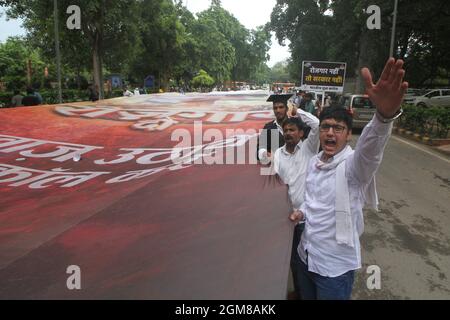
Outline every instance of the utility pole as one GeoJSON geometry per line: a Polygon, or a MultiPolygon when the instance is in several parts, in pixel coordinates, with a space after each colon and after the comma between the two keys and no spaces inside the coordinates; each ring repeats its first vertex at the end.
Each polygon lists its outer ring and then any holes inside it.
{"type": "Polygon", "coordinates": [[[390,53],[389,57],[393,57],[394,51],[395,34],[396,30],[397,11],[398,4],[398,0],[394,0],[394,4],[393,21],[392,30],[391,34],[390,53]]]}
{"type": "Polygon", "coordinates": [[[57,71],[58,93],[58,99],[59,103],[62,103],[62,97],[61,76],[61,59],[60,52],[59,37],[58,16],[57,4],[57,0],[54,0],[54,18],[55,40],[55,49],[56,53],[57,71]]]}

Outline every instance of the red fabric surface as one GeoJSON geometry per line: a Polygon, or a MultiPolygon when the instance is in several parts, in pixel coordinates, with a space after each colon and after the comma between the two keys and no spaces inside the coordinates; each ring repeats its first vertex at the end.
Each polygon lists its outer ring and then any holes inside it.
{"type": "MultiPolygon", "coordinates": [[[[289,210],[285,186],[277,185],[268,177],[260,174],[261,167],[250,160],[255,154],[246,154],[246,164],[196,164],[175,170],[165,169],[133,180],[113,183],[108,182],[136,170],[148,170],[174,165],[167,156],[180,142],[170,138],[176,129],[185,129],[194,135],[193,122],[202,120],[202,134],[213,127],[225,135],[227,129],[261,129],[271,116],[270,104],[266,103],[264,95],[191,95],[165,94],[107,100],[94,104],[83,103],[54,106],[26,107],[0,110],[0,299],[93,298],[156,299],[285,299],[292,228],[287,218],[289,210]],[[27,172],[37,171],[27,178],[50,172],[58,174],[88,172],[103,173],[73,186],[65,186],[72,181],[50,180],[41,184],[18,179],[16,173],[4,174],[14,168],[27,172]],[[68,144],[98,147],[80,155],[82,160],[64,159],[54,160],[71,152],[45,157],[36,157],[41,154],[55,151],[68,144]],[[66,268],[75,264],[81,268],[81,290],[68,290],[66,268]],[[120,159],[119,155],[139,148],[150,148],[126,162],[103,164],[100,160],[107,162],[120,159]],[[15,146],[25,146],[28,140],[5,146],[8,142],[18,138],[35,139],[40,145],[16,151],[7,150],[15,146]],[[148,130],[149,121],[172,121],[171,125],[160,130],[148,130]],[[158,151],[154,149],[164,149],[165,155],[136,159],[158,151]],[[86,110],[90,106],[105,113],[92,116],[93,110],[86,110]],[[230,112],[224,118],[222,112],[230,112]]],[[[244,144],[249,148],[252,138],[244,144]]],[[[212,145],[212,140],[200,144],[212,145]]],[[[226,154],[233,148],[224,148],[226,154]]]]}

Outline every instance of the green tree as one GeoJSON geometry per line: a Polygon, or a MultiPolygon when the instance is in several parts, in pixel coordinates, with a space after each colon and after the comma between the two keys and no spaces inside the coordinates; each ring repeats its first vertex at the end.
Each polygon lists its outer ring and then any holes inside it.
{"type": "Polygon", "coordinates": [[[304,0],[278,0],[271,14],[271,20],[270,27],[272,31],[275,31],[276,37],[281,45],[287,38],[290,42],[290,48],[292,55],[289,69],[292,76],[297,79],[300,79],[301,69],[301,64],[303,60],[326,60],[326,47],[329,37],[329,32],[327,32],[328,18],[323,14],[328,7],[326,1],[304,0]]]}
{"type": "Polygon", "coordinates": [[[174,76],[179,70],[178,66],[181,65],[184,58],[183,47],[186,41],[185,27],[179,17],[180,9],[175,6],[172,1],[168,0],[157,1],[153,0],[143,0],[140,4],[140,14],[136,17],[139,25],[139,36],[142,40],[141,48],[134,58],[132,69],[134,77],[142,80],[147,75],[152,74],[156,76],[161,87],[167,88],[170,78],[174,76]]]}
{"type": "MultiPolygon", "coordinates": [[[[279,42],[283,43],[286,39],[290,40],[290,50],[292,54],[290,70],[292,75],[298,79],[301,71],[301,61],[306,60],[319,60],[342,61],[347,63],[347,75],[356,77],[357,81],[356,91],[362,91],[363,85],[359,75],[360,67],[367,66],[376,74],[380,74],[383,65],[389,54],[389,49],[392,21],[393,1],[387,0],[379,0],[375,3],[370,0],[278,0],[271,14],[270,28],[275,32],[279,42]],[[377,4],[381,9],[381,30],[369,30],[366,25],[366,21],[369,15],[363,11],[373,4],[377,4]]],[[[449,46],[448,39],[450,35],[450,9],[446,0],[431,0],[426,2],[417,0],[399,0],[396,38],[394,50],[394,56],[405,59],[406,69],[406,79],[412,86],[423,85],[439,76],[448,78],[448,73],[450,69],[449,46]]]]}
{"type": "Polygon", "coordinates": [[[193,78],[191,82],[193,87],[202,89],[206,87],[207,88],[211,87],[214,83],[214,79],[210,76],[207,73],[207,72],[201,69],[199,72],[199,74],[193,78]]]}
{"type": "Polygon", "coordinates": [[[450,54],[450,44],[448,40],[450,37],[450,8],[447,1],[443,0],[433,0],[425,1],[412,0],[408,1],[400,1],[398,9],[397,55],[405,60],[406,74],[406,80],[410,82],[410,86],[425,86],[433,85],[433,80],[439,77],[446,79],[448,84],[450,84],[450,54]],[[407,14],[413,12],[415,14],[407,14]]]}
{"type": "Polygon", "coordinates": [[[261,26],[254,30],[247,30],[235,17],[222,7],[220,1],[212,1],[210,8],[204,11],[199,14],[199,22],[206,21],[215,26],[214,29],[221,33],[234,49],[234,59],[230,56],[229,62],[232,64],[230,78],[235,81],[242,80],[250,80],[260,65],[269,59],[267,53],[270,47],[270,34],[268,28],[261,26]]]}
{"type": "Polygon", "coordinates": [[[269,79],[271,83],[276,82],[294,82],[289,70],[290,62],[289,60],[285,60],[277,63],[270,69],[269,79]]]}
{"type": "Polygon", "coordinates": [[[267,65],[266,63],[261,63],[259,67],[257,68],[252,76],[252,78],[255,82],[257,85],[261,85],[272,82],[271,75],[271,70],[267,65]]]}
{"type": "Polygon", "coordinates": [[[197,42],[199,55],[200,67],[205,70],[211,75],[220,83],[221,83],[231,78],[231,73],[233,68],[236,63],[235,49],[223,33],[221,33],[214,18],[210,17],[209,15],[200,13],[196,22],[193,27],[193,35],[197,42]]]}
{"type": "MultiPolygon", "coordinates": [[[[106,57],[110,57],[110,63],[115,66],[123,62],[136,44],[135,34],[136,22],[135,17],[139,11],[139,2],[131,0],[58,0],[58,14],[60,22],[59,31],[61,39],[61,45],[66,61],[74,60],[73,64],[77,64],[86,58],[85,52],[89,52],[92,63],[92,71],[94,82],[100,89],[100,96],[103,97],[103,63],[106,57]],[[81,30],[70,30],[65,27],[65,22],[68,17],[66,10],[69,5],[78,5],[81,10],[81,30]],[[74,55],[68,56],[74,51],[74,55]]],[[[0,5],[9,6],[8,15],[14,18],[23,17],[25,28],[29,31],[30,37],[44,49],[54,47],[53,26],[53,1],[29,0],[17,1],[1,0],[0,5]]],[[[85,60],[82,65],[87,65],[85,60]]]]}
{"type": "Polygon", "coordinates": [[[44,78],[44,72],[45,64],[42,60],[38,50],[32,49],[25,40],[17,37],[11,37],[4,43],[0,43],[0,81],[5,82],[8,90],[18,89],[22,89],[27,85],[33,85],[37,83],[42,83],[44,78]],[[28,63],[31,67],[31,83],[28,83],[27,75],[28,63]]]}

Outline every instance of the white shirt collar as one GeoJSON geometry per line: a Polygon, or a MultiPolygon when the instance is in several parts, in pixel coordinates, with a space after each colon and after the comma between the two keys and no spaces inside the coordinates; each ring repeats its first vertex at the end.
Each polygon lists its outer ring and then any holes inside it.
{"type": "Polygon", "coordinates": [[[300,140],[298,144],[295,146],[294,151],[295,152],[291,153],[288,151],[287,150],[286,144],[281,148],[282,152],[283,152],[287,155],[292,155],[297,153],[301,146],[302,142],[302,140],[300,140]]]}

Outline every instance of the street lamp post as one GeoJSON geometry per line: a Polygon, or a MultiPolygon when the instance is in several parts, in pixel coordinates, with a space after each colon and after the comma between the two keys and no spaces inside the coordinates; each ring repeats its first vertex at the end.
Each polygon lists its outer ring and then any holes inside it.
{"type": "Polygon", "coordinates": [[[57,0],[54,0],[54,20],[55,42],[56,59],[57,65],[57,71],[58,93],[58,99],[59,103],[62,103],[62,98],[61,77],[61,60],[59,42],[59,34],[58,19],[57,0]]]}
{"type": "Polygon", "coordinates": [[[394,49],[395,33],[396,29],[397,11],[398,4],[398,0],[394,0],[394,4],[393,21],[391,36],[390,51],[389,57],[393,57],[394,49]]]}

